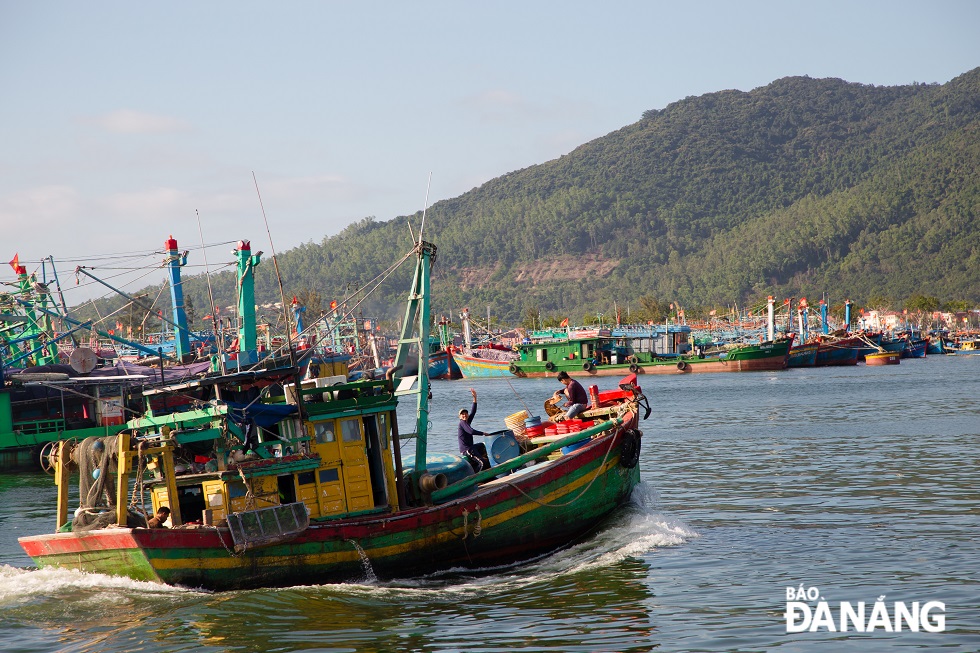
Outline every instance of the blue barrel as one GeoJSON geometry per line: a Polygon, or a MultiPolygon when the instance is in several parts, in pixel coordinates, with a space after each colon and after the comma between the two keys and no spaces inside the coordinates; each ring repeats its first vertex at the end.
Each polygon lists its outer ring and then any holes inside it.
{"type": "MultiPolygon", "coordinates": [[[[426,468],[429,473],[434,475],[440,473],[446,474],[447,483],[451,484],[474,474],[473,466],[461,456],[453,454],[436,452],[428,452],[426,458],[426,468]]],[[[403,468],[408,470],[414,467],[414,451],[403,456],[403,468]]]]}
{"type": "Polygon", "coordinates": [[[485,441],[491,466],[497,466],[520,455],[520,447],[512,431],[508,430],[504,430],[488,434],[485,441]]]}
{"type": "Polygon", "coordinates": [[[541,416],[532,416],[525,420],[525,427],[529,428],[540,425],[541,421],[541,416]]]}
{"type": "Polygon", "coordinates": [[[576,442],[561,448],[561,451],[563,455],[569,454],[585,446],[591,442],[591,438],[586,438],[586,439],[576,442]]]}

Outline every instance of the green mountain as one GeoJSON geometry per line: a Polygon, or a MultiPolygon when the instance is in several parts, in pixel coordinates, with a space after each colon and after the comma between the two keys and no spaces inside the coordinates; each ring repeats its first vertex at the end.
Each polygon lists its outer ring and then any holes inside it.
{"type": "MultiPolygon", "coordinates": [[[[760,302],[767,295],[820,297],[897,307],[913,296],[980,303],[980,67],[946,83],[887,87],[849,83],[838,79],[784,78],[750,92],[729,90],[681,100],[552,161],[503,175],[458,197],[434,204],[426,213],[425,237],[440,248],[434,274],[434,310],[447,313],[469,305],[478,316],[490,306],[495,319],[516,324],[529,310],[585,323],[598,312],[611,316],[615,305],[650,308],[672,300],[692,308],[760,302]]],[[[327,304],[368,283],[411,248],[409,224],[417,231],[421,213],[380,223],[368,217],[337,235],[284,252],[278,257],[287,297],[302,292],[327,304]]],[[[410,271],[407,267],[394,274],[387,290],[366,300],[364,313],[398,318],[410,271]]],[[[279,290],[270,261],[260,266],[256,291],[260,302],[279,301],[279,290]]],[[[233,275],[214,276],[222,304],[232,304],[233,275]]],[[[197,307],[206,306],[207,289],[199,277],[185,284],[197,307]]]]}

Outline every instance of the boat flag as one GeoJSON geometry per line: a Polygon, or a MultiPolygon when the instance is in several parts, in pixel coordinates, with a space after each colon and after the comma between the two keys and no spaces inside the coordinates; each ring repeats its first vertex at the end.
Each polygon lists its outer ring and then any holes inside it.
{"type": "Polygon", "coordinates": [[[564,318],[560,324],[561,327],[567,327],[569,322],[568,318],[564,318]]]}
{"type": "Polygon", "coordinates": [[[332,311],[337,309],[338,304],[336,300],[334,300],[330,302],[330,308],[332,311]]]}
{"type": "Polygon", "coordinates": [[[9,265],[16,271],[19,266],[19,255],[20,254],[16,253],[11,261],[9,261],[9,265]]]}

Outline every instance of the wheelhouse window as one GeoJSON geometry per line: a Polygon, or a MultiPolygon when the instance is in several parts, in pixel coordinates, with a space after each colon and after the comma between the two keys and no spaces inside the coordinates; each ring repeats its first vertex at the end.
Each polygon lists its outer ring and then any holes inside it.
{"type": "Polygon", "coordinates": [[[314,431],[317,443],[322,444],[334,442],[336,438],[333,430],[333,426],[332,422],[321,422],[314,424],[314,431]]]}

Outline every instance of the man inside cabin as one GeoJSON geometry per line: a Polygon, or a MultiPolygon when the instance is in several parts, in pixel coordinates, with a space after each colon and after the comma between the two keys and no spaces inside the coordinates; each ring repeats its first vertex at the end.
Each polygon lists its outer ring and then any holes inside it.
{"type": "Polygon", "coordinates": [[[150,518],[147,522],[147,528],[168,528],[163,524],[169,519],[171,511],[169,507],[165,506],[161,506],[157,511],[154,517],[150,518]]]}
{"type": "Polygon", "coordinates": [[[562,371],[557,374],[558,379],[565,387],[563,391],[556,391],[555,398],[559,397],[563,394],[567,399],[563,407],[567,409],[563,419],[572,419],[586,410],[589,401],[587,392],[581,384],[575,380],[571,378],[567,372],[562,371]]]}
{"type": "Polygon", "coordinates": [[[474,466],[476,473],[490,467],[489,459],[485,444],[481,443],[474,443],[474,435],[485,435],[485,433],[472,427],[472,422],[475,417],[477,409],[477,392],[471,388],[470,392],[472,396],[472,405],[470,410],[463,409],[459,411],[458,442],[459,450],[474,466]]]}

